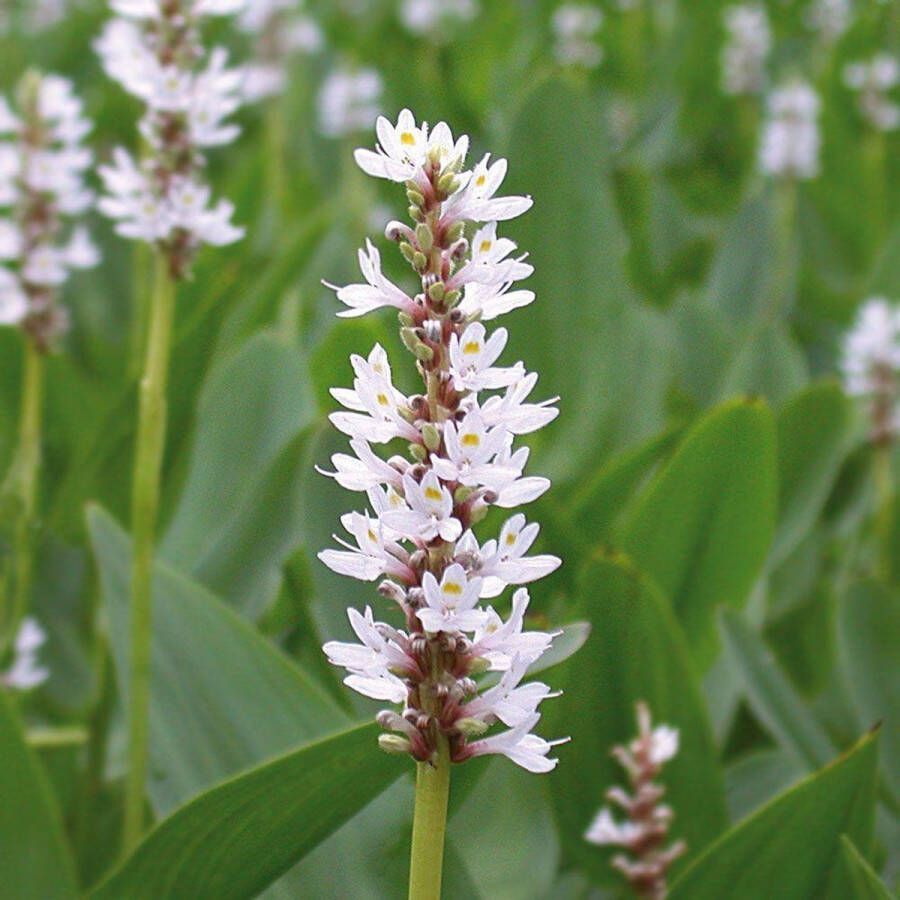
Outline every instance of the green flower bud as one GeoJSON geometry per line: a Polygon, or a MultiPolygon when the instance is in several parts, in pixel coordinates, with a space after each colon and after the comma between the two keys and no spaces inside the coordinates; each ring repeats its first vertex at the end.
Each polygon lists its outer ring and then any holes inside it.
{"type": "Polygon", "coordinates": [[[480,720],[473,718],[462,718],[455,723],[456,729],[466,737],[477,737],[482,735],[489,730],[489,726],[480,720]]]}
{"type": "Polygon", "coordinates": [[[431,230],[426,223],[421,223],[417,225],[415,232],[417,241],[421,250],[426,253],[430,251],[433,245],[433,235],[431,230]]]}
{"type": "Polygon", "coordinates": [[[399,735],[391,734],[381,734],[378,739],[379,748],[386,752],[392,754],[405,754],[409,753],[411,745],[408,739],[399,735]]]}
{"type": "Polygon", "coordinates": [[[422,437],[426,448],[433,452],[437,451],[441,442],[441,434],[438,428],[432,423],[428,422],[423,425],[421,429],[422,437]]]}

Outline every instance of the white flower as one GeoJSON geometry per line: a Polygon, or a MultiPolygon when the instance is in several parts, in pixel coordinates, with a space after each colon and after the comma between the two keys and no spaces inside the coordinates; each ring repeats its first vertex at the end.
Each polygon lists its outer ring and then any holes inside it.
{"type": "Polygon", "coordinates": [[[18,325],[23,321],[28,312],[28,299],[18,278],[7,269],[0,267],[0,325],[18,325]]]}
{"type": "Polygon", "coordinates": [[[405,28],[415,35],[430,36],[436,39],[440,38],[443,31],[456,22],[470,21],[478,15],[479,8],[475,0],[402,0],[400,8],[400,19],[405,28]]]}
{"type": "Polygon", "coordinates": [[[502,426],[509,434],[522,435],[534,432],[544,427],[555,419],[560,411],[552,405],[560,399],[556,397],[537,403],[525,403],[526,399],[530,394],[538,380],[537,373],[530,373],[511,385],[503,396],[493,396],[487,399],[481,409],[482,420],[489,426],[502,426]]]}
{"type": "Polygon", "coordinates": [[[482,222],[496,222],[508,220],[519,216],[532,207],[534,201],[528,196],[493,197],[506,177],[507,163],[506,159],[499,159],[490,164],[490,154],[486,154],[470,174],[466,176],[463,187],[450,198],[444,210],[445,217],[482,222]]]}
{"type": "Polygon", "coordinates": [[[638,825],[629,821],[625,821],[621,823],[616,822],[608,808],[604,807],[599,812],[584,836],[587,841],[596,845],[605,846],[618,846],[629,847],[644,836],[645,830],[638,825]]]}
{"type": "Polygon", "coordinates": [[[598,66],[603,58],[603,52],[597,41],[599,32],[603,22],[603,12],[596,7],[585,4],[564,3],[555,10],[551,22],[556,39],[554,50],[555,57],[561,65],[573,65],[591,68],[598,66]]]}
{"type": "Polygon", "coordinates": [[[826,44],[834,43],[846,32],[850,25],[852,16],[851,0],[812,0],[807,9],[806,16],[806,22],[809,28],[817,32],[826,44]]]}
{"type": "Polygon", "coordinates": [[[559,695],[542,682],[531,682],[524,685],[519,684],[527,671],[530,662],[527,658],[515,657],[510,666],[503,674],[498,684],[488,689],[475,699],[464,705],[463,712],[467,718],[479,718],[489,725],[498,720],[510,727],[515,727],[533,716],[542,701],[559,695]]]}
{"type": "Polygon", "coordinates": [[[358,254],[359,265],[367,284],[356,284],[340,287],[325,282],[326,286],[336,291],[338,299],[350,308],[337,314],[342,317],[356,317],[382,307],[390,306],[407,312],[413,308],[413,302],[411,298],[382,274],[379,251],[367,238],[365,250],[359,249],[358,254]]]}
{"type": "Polygon", "coordinates": [[[384,461],[374,453],[368,443],[362,439],[352,439],[350,445],[356,455],[336,454],[332,456],[332,463],[336,469],[335,473],[320,472],[334,478],[343,487],[349,490],[366,491],[380,485],[389,485],[399,490],[402,486],[402,475],[408,464],[400,457],[392,457],[389,461],[384,461]]]}
{"type": "Polygon", "coordinates": [[[458,425],[452,422],[445,423],[443,430],[444,456],[432,455],[433,470],[444,480],[450,482],[455,481],[468,486],[479,486],[498,491],[506,484],[510,477],[515,478],[520,473],[503,468],[491,461],[505,448],[507,434],[502,428],[487,429],[477,408],[466,413],[462,421],[458,425]]]}
{"type": "Polygon", "coordinates": [[[319,126],[323,134],[329,137],[340,137],[370,128],[378,114],[383,86],[380,74],[374,69],[366,68],[358,71],[339,69],[332,72],[327,76],[320,89],[317,102],[319,126]]]}
{"type": "Polygon", "coordinates": [[[818,95],[806,82],[798,81],[775,90],[768,99],[767,110],[768,117],[764,127],[759,156],[760,171],[768,175],[806,179],[814,178],[819,171],[820,135],[817,121],[820,107],[818,95]]]}
{"type": "Polygon", "coordinates": [[[724,21],[727,34],[727,41],[722,51],[722,86],[725,93],[733,95],[754,94],[760,92],[764,86],[766,61],[771,49],[771,32],[766,7],[748,4],[725,8],[724,21]]]}
{"type": "Polygon", "coordinates": [[[335,535],[334,539],[348,549],[344,551],[325,549],[318,554],[319,559],[335,572],[365,581],[372,581],[381,576],[388,575],[401,581],[408,582],[414,577],[407,563],[408,553],[395,541],[386,538],[384,526],[377,519],[373,520],[369,515],[354,512],[342,517],[342,523],[346,531],[353,536],[356,542],[355,547],[335,535]]]}
{"type": "Polygon", "coordinates": [[[38,663],[38,652],[46,640],[46,633],[33,618],[26,618],[22,622],[14,644],[14,656],[12,666],[4,673],[0,673],[0,682],[7,687],[23,691],[33,689],[46,681],[49,676],[49,670],[38,663]]]}
{"type": "Polygon", "coordinates": [[[889,97],[889,92],[900,84],[900,64],[896,58],[888,54],[878,54],[867,63],[859,62],[846,65],[843,74],[845,84],[858,93],[858,104],[861,114],[871,126],[878,130],[887,132],[900,128],[900,105],[889,97]]]}
{"type": "Polygon", "coordinates": [[[407,473],[402,478],[403,494],[409,509],[398,509],[388,511],[381,517],[385,524],[397,531],[423,541],[433,540],[439,536],[446,541],[455,541],[463,531],[460,522],[453,515],[454,503],[449,491],[444,487],[433,470],[429,470],[419,484],[407,473]]]}
{"type": "Polygon", "coordinates": [[[540,719],[540,715],[535,713],[510,730],[475,742],[468,746],[472,756],[495,754],[502,754],[521,767],[535,773],[545,773],[553,770],[558,763],[558,759],[547,757],[553,747],[567,742],[569,738],[547,741],[534,734],[530,733],[540,719]]]}
{"type": "Polygon", "coordinates": [[[486,612],[476,608],[480,596],[481,578],[475,577],[470,579],[461,565],[454,563],[445,570],[439,583],[431,572],[424,573],[422,584],[426,607],[418,610],[416,615],[427,632],[440,632],[475,631],[486,622],[486,612]]]}
{"type": "Polygon", "coordinates": [[[493,367],[507,343],[508,335],[506,329],[499,328],[487,340],[485,326],[480,322],[474,322],[459,336],[454,333],[450,339],[450,373],[456,390],[478,392],[485,389],[494,389],[510,386],[524,377],[525,373],[521,363],[511,367],[493,367]]]}
{"type": "Polygon", "coordinates": [[[513,596],[511,614],[505,623],[490,607],[483,625],[474,633],[471,653],[476,657],[486,659],[491,670],[502,671],[509,669],[514,658],[525,660],[529,665],[539,658],[550,646],[554,635],[543,632],[529,632],[523,631],[525,613],[530,601],[528,590],[520,587],[513,596]]]}
{"type": "Polygon", "coordinates": [[[544,577],[560,566],[562,560],[552,555],[538,555],[530,557],[525,555],[538,537],[540,527],[537,523],[526,524],[525,516],[521,513],[513,516],[504,523],[498,541],[488,541],[481,550],[481,563],[478,570],[484,581],[482,597],[496,597],[509,585],[519,585],[529,583],[544,577]]]}
{"type": "Polygon", "coordinates": [[[900,307],[891,305],[885,298],[876,297],[868,300],[860,310],[856,323],[847,336],[844,344],[843,367],[845,386],[848,393],[855,396],[870,397],[890,386],[900,373],[900,307]]]}

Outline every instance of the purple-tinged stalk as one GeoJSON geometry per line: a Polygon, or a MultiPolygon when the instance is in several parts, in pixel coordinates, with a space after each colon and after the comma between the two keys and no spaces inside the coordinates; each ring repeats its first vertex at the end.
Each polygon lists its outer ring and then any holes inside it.
{"type": "Polygon", "coordinates": [[[686,851],[686,844],[680,840],[666,847],[673,814],[671,808],[661,802],[666,789],[656,781],[665,763],[677,755],[679,739],[678,731],[666,725],[652,727],[650,709],[642,702],[637,704],[638,736],[627,746],[614,746],[612,754],[627,774],[630,790],[616,786],[607,791],[606,798],[626,815],[625,821],[617,822],[609,807],[602,808],[584,836],[586,840],[596,845],[620,847],[628,854],[616,854],[611,865],[625,876],[636,896],[650,900],[663,900],[667,895],[667,874],[672,863],[686,851]]]}
{"type": "Polygon", "coordinates": [[[11,596],[0,607],[0,658],[11,649],[29,605],[33,562],[33,538],[37,521],[37,497],[41,457],[43,393],[45,358],[68,327],[68,316],[58,300],[71,270],[92,268],[100,258],[83,225],[73,224],[91,208],[95,197],[84,185],[84,173],[93,159],[82,142],[92,128],[68,79],[30,72],[21,80],[18,90],[16,111],[4,100],[0,101],[0,208],[7,214],[0,219],[0,325],[18,325],[24,336],[24,357],[18,446],[7,485],[17,502],[13,571],[11,596]]]}
{"type": "Polygon", "coordinates": [[[404,109],[395,126],[382,117],[377,121],[378,151],[357,150],[356,161],[367,174],[405,184],[412,224],[392,222],[386,228],[420,281],[411,295],[383,275],[378,251],[370,241],[358,257],[366,283],[334,289],[347,308],[339,316],[357,316],[386,306],[398,309],[402,338],[424,383],[422,392],[408,397],[394,387],[386,352],[377,344],[367,359],[353,356],[354,388],[331,391],[346,410],[331,415],[332,424],[349,436],[353,454],[335,454],[333,476],[344,488],[366,492],[372,509],[341,518],[353,543],[336,538],[347,549],[322,551],[319,558],[334,571],[366,581],[382,580],[378,592],[400,609],[402,629],[376,620],[371,609],[347,611],[360,644],[329,642],[323,647],[331,663],[347,668],[346,684],[363,695],[398,705],[379,714],[384,750],[409,754],[419,763],[409,895],[418,899],[439,897],[450,766],[478,755],[502,754],[532,772],[549,772],[557,762],[548,756],[554,744],[534,734],[540,701],[554,695],[545,683],[522,683],[530,667],[551,645],[553,634],[524,630],[529,594],[524,585],[552,572],[561,562],[551,555],[528,555],[540,528],[517,513],[505,521],[498,538],[479,543],[473,530],[492,506],[508,510],[536,499],[550,487],[548,479],[524,475],[529,449],[512,447],[517,437],[539,430],[557,416],[553,401],[527,402],[538,378],[521,365],[497,366],[509,337],[502,327],[489,334],[484,323],[535,300],[533,292],[513,287],[533,270],[511,240],[497,236],[497,222],[514,218],[531,207],[530,197],[495,197],[506,173],[507,161],[485,158],[466,171],[467,137],[455,141],[444,122],[429,130],[404,109]],[[517,586],[507,621],[480,600],[499,596],[510,585],[517,586]],[[371,447],[405,442],[408,454],[382,458],[371,447]],[[490,669],[502,674],[487,687],[477,679],[490,669]],[[487,734],[500,723],[507,729],[487,734]]]}
{"type": "Polygon", "coordinates": [[[199,29],[205,17],[238,13],[247,0],[111,0],[111,10],[118,15],[109,21],[95,46],[107,73],[146,105],[138,128],[147,151],[139,164],[122,147],[115,150],[113,164],[99,168],[107,192],[98,205],[102,212],[115,221],[118,235],[152,245],[156,258],[142,381],[132,497],[132,536],[133,540],[129,696],[129,762],[126,784],[123,849],[127,853],[137,842],[144,827],[144,795],[147,769],[152,617],[151,577],[167,416],[166,393],[177,283],[189,276],[195,256],[203,243],[221,247],[242,238],[243,230],[231,224],[233,205],[223,199],[211,205],[211,191],[201,178],[207,148],[225,145],[234,140],[240,130],[225,119],[240,106],[241,70],[227,68],[227,51],[217,47],[207,54],[199,29]]]}

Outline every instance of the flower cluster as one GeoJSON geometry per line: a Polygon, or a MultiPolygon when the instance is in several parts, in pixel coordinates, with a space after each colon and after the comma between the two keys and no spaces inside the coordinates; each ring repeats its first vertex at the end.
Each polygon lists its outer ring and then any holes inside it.
{"type": "Polygon", "coordinates": [[[806,22],[809,28],[818,34],[824,43],[828,45],[837,42],[850,27],[852,18],[852,8],[850,0],[812,0],[806,12],[806,22]]]}
{"type": "Polygon", "coordinates": [[[245,101],[253,103],[283,92],[287,76],[286,70],[288,61],[294,53],[313,53],[322,48],[324,38],[320,27],[313,18],[300,12],[300,0],[252,0],[237,18],[238,29],[254,38],[256,44],[255,61],[244,66],[242,91],[245,101]]]}
{"type": "Polygon", "coordinates": [[[893,131],[900,128],[900,105],[889,97],[889,93],[900,84],[900,65],[896,57],[882,53],[876,55],[868,62],[858,62],[849,64],[844,68],[843,75],[845,85],[857,93],[860,113],[869,125],[879,131],[893,131]]]}
{"type": "Polygon", "coordinates": [[[725,93],[735,96],[760,93],[765,86],[765,64],[772,47],[772,37],[766,8],[760,5],[741,5],[727,8],[723,14],[727,38],[721,57],[722,73],[722,88],[725,93]]]}
{"type": "Polygon", "coordinates": [[[820,103],[819,97],[810,85],[802,81],[795,81],[773,91],[767,102],[767,120],[764,127],[759,156],[759,165],[762,172],[768,175],[801,179],[810,179],[818,176],[821,139],[818,122],[820,103]]]}
{"type": "Polygon", "coordinates": [[[39,686],[49,678],[49,671],[39,664],[38,653],[46,640],[46,634],[37,621],[30,617],[23,620],[14,643],[12,665],[4,672],[0,672],[0,685],[13,689],[25,691],[39,686]]]}
{"type": "Polygon", "coordinates": [[[3,4],[0,8],[0,32],[15,31],[20,29],[29,34],[37,34],[54,26],[63,19],[71,3],[66,0],[28,0],[21,9],[15,10],[8,9],[9,4],[3,4]]]}
{"type": "Polygon", "coordinates": [[[383,87],[382,77],[376,70],[371,68],[355,69],[337,68],[325,78],[318,95],[318,118],[321,132],[328,137],[341,137],[370,129],[378,114],[383,87]]]}
{"type": "Polygon", "coordinates": [[[865,399],[868,403],[872,425],[872,438],[875,443],[889,443],[900,430],[900,307],[889,304],[886,299],[878,297],[868,300],[862,307],[856,323],[845,339],[842,364],[846,393],[865,399]]]}
{"type": "Polygon", "coordinates": [[[84,184],[84,174],[93,158],[82,142],[93,126],[84,116],[82,102],[75,96],[71,82],[59,76],[27,74],[19,86],[17,112],[4,100],[0,100],[0,205],[7,215],[0,219],[0,324],[20,324],[44,352],[65,328],[68,319],[56,300],[70,270],[90,268],[98,263],[99,255],[83,226],[69,227],[65,220],[83,215],[93,205],[94,197],[84,184]]]}
{"type": "Polygon", "coordinates": [[[334,288],[347,309],[338,315],[357,316],[386,306],[398,309],[403,343],[413,355],[425,386],[422,394],[406,396],[394,386],[386,352],[377,345],[367,358],[353,357],[354,387],[331,392],[346,410],[332,414],[334,426],[349,436],[353,454],[335,454],[333,477],[347,489],[366,492],[372,510],[343,516],[342,523],[353,542],[337,539],[347,549],[322,551],[319,558],[334,571],[370,582],[384,577],[378,591],[400,607],[403,629],[376,621],[371,610],[348,612],[360,644],[330,642],[323,648],[332,663],[347,668],[346,684],[364,695],[402,705],[402,712],[383,711],[377,721],[395,734],[382,735],[382,745],[426,762],[445,741],[453,762],[478,755],[500,753],[535,773],[551,770],[557,761],[547,757],[553,744],[533,734],[539,702],[552,695],[545,683],[521,683],[527,671],[551,644],[553,634],[524,630],[529,591],[518,586],[507,621],[479,600],[499,596],[508,585],[521,586],[554,571],[561,561],[550,555],[528,555],[540,528],[518,513],[507,519],[497,538],[480,544],[472,529],[493,506],[507,510],[538,498],[550,486],[548,479],[523,475],[530,450],[512,447],[516,437],[536,431],[556,417],[555,401],[527,402],[538,378],[521,365],[497,365],[509,337],[502,327],[489,334],[483,323],[534,300],[532,291],[511,288],[533,271],[513,242],[497,235],[497,222],[516,217],[531,207],[530,197],[496,197],[507,170],[506,160],[486,157],[466,171],[467,137],[455,141],[444,122],[429,130],[404,109],[395,126],[382,117],[377,122],[378,150],[356,150],[356,162],[369,175],[405,184],[413,226],[391,221],[386,230],[421,280],[420,292],[409,294],[383,275],[378,251],[370,241],[358,257],[366,283],[334,288]],[[372,447],[399,440],[408,444],[409,456],[377,456],[372,447]],[[488,685],[474,679],[489,670],[502,673],[488,685]],[[509,730],[484,737],[498,721],[509,730]]]}
{"type": "Polygon", "coordinates": [[[619,847],[631,855],[617,854],[612,861],[612,866],[624,874],[637,896],[655,900],[663,900],[667,893],[667,872],[673,861],[687,850],[682,840],[665,847],[673,814],[671,808],[661,803],[666,789],[655,782],[665,764],[678,753],[679,732],[665,724],[652,728],[650,709],[642,702],[637,704],[638,736],[627,746],[613,747],[612,754],[628,774],[630,793],[618,786],[607,790],[606,798],[621,809],[628,819],[618,823],[607,806],[601,810],[585,834],[585,840],[597,845],[619,847]]]}
{"type": "Polygon", "coordinates": [[[561,65],[593,68],[599,65],[603,57],[603,51],[598,42],[598,34],[603,22],[603,13],[598,7],[584,4],[567,4],[560,5],[555,11],[551,21],[555,37],[554,54],[557,60],[561,65]]]}
{"type": "Polygon", "coordinates": [[[119,15],[108,22],[95,45],[106,73],[147,106],[139,128],[149,152],[139,164],[121,147],[115,151],[112,164],[98,169],[108,194],[98,204],[102,212],[117,222],[116,232],[125,237],[154,243],[167,254],[173,277],[183,278],[188,272],[195,253],[201,244],[226,245],[239,239],[244,232],[230,224],[234,206],[224,199],[210,206],[210,189],[201,181],[204,149],[231,143],[240,130],[225,120],[241,105],[242,72],[228,67],[226,50],[217,47],[206,55],[198,30],[203,16],[235,14],[247,0],[111,0],[112,10],[119,15]]]}
{"type": "Polygon", "coordinates": [[[403,0],[399,13],[400,21],[408,31],[415,35],[440,39],[444,31],[453,24],[471,21],[479,14],[479,6],[476,0],[403,0]]]}

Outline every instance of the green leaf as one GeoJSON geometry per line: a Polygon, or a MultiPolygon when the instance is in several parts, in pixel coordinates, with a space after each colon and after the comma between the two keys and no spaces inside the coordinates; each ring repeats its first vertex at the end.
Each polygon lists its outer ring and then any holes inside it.
{"type": "Polygon", "coordinates": [[[510,234],[529,253],[536,270],[526,286],[536,292],[538,301],[510,317],[510,353],[527,361],[529,369],[541,373],[536,397],[561,395],[567,409],[579,413],[560,417],[535,446],[545,452],[541,464],[553,474],[584,476],[584,468],[603,454],[647,437],[661,428],[668,365],[662,316],[634,302],[623,267],[628,243],[618,215],[610,177],[611,145],[592,99],[557,80],[538,84],[526,97],[513,123],[507,155],[517,163],[510,168],[509,191],[534,195],[535,210],[512,224],[510,234]],[[589,173],[590,188],[585,190],[585,173],[589,173]]]}
{"type": "Polygon", "coordinates": [[[245,551],[259,552],[250,539],[256,530],[242,526],[242,520],[258,516],[260,491],[265,487],[268,469],[302,429],[311,421],[314,409],[304,360],[298,349],[265,333],[253,338],[211,373],[200,395],[197,410],[197,426],[186,481],[174,516],[160,546],[160,555],[182,571],[199,576],[205,583],[258,610],[265,605],[255,591],[270,601],[277,590],[277,576],[284,559],[276,559],[274,565],[265,560],[257,566],[247,564],[245,551]],[[233,555],[235,551],[235,532],[240,532],[245,546],[240,548],[243,576],[232,586],[233,555]]]}
{"type": "Polygon", "coordinates": [[[776,505],[775,440],[773,419],[767,407],[759,402],[741,401],[727,404],[711,412],[690,430],[679,450],[650,485],[620,529],[622,545],[640,567],[656,580],[670,599],[699,667],[704,670],[712,661],[716,649],[715,610],[720,605],[742,606],[761,570],[773,535],[776,505]]]}
{"type": "Polygon", "coordinates": [[[817,768],[827,763],[835,753],[832,742],[779,667],[774,656],[762,639],[736,612],[727,609],[721,616],[722,631],[730,656],[737,663],[742,675],[747,698],[756,717],[785,750],[792,752],[799,761],[809,768],[817,768]]]}
{"type": "MultiPolygon", "coordinates": [[[[350,724],[346,712],[314,681],[257,633],[247,622],[190,579],[157,562],[154,583],[154,635],[151,704],[151,730],[149,796],[156,813],[165,815],[198,793],[243,770],[350,724]]],[[[398,813],[392,789],[320,846],[266,893],[267,900],[287,900],[306,890],[323,899],[344,897],[354,884],[359,897],[378,897],[382,886],[364,865],[366,856],[378,856],[373,847],[403,825],[408,814],[404,806],[398,813]],[[333,859],[339,857],[348,861],[335,875],[333,859]]],[[[123,687],[127,692],[129,545],[127,536],[108,515],[96,508],[89,511],[89,527],[100,574],[100,583],[109,616],[113,654],[123,687]]]]}
{"type": "Polygon", "coordinates": [[[188,896],[197,900],[250,900],[383,790],[404,771],[400,762],[376,750],[377,727],[373,722],[319,741],[232,779],[204,793],[166,819],[142,843],[120,869],[91,894],[92,900],[174,900],[188,896]]]}
{"type": "Polygon", "coordinates": [[[0,894],[14,900],[74,900],[78,895],[74,866],[66,844],[60,814],[41,766],[28,747],[19,721],[5,692],[0,689],[0,849],[0,894]]]}
{"type": "Polygon", "coordinates": [[[848,687],[858,713],[867,727],[882,722],[884,768],[887,784],[894,797],[900,802],[900,655],[900,597],[873,581],[854,584],[839,601],[838,620],[838,648],[848,687]]]}
{"type": "Polygon", "coordinates": [[[853,889],[853,900],[895,900],[895,896],[884,883],[848,837],[844,835],[841,839],[842,862],[846,868],[848,877],[853,889]]]}
{"type": "Polygon", "coordinates": [[[752,751],[726,769],[726,788],[729,813],[733,821],[738,821],[798,780],[805,774],[805,769],[792,754],[779,748],[752,751]]]}
{"type": "Polygon", "coordinates": [[[557,669],[551,684],[565,693],[546,707],[546,734],[552,737],[571,735],[572,743],[560,749],[560,765],[548,779],[561,827],[564,851],[600,882],[609,881],[608,854],[585,843],[582,836],[604,800],[604,791],[625,778],[622,771],[608,754],[613,745],[629,741],[636,731],[635,703],[642,699],[650,705],[655,720],[680,728],[682,749],[666,770],[668,801],[676,812],[674,832],[686,838],[695,853],[722,832],[727,823],[724,794],[715,747],[685,638],[660,592],[623,557],[595,559],[585,571],[577,593],[576,612],[592,622],[591,635],[582,650],[557,669]]]}
{"type": "Polygon", "coordinates": [[[779,520],[770,561],[770,565],[776,565],[786,559],[812,527],[823,508],[849,450],[853,427],[853,407],[838,384],[826,383],[811,386],[791,400],[780,412],[777,418],[778,444],[778,468],[780,485],[779,520]]]}
{"type": "Polygon", "coordinates": [[[762,897],[777,896],[779,900],[807,900],[832,896],[847,898],[847,894],[835,894],[841,834],[866,832],[874,816],[874,788],[877,759],[877,740],[870,734],[849,753],[780,796],[734,828],[708,849],[674,882],[668,900],[758,900],[762,897]]]}

